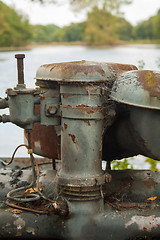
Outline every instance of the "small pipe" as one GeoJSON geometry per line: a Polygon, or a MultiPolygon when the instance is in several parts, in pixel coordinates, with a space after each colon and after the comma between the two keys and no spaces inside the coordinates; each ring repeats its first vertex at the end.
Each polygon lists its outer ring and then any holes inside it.
{"type": "Polygon", "coordinates": [[[23,54],[16,54],[15,57],[17,59],[17,63],[18,77],[18,84],[24,84],[24,77],[23,64],[23,60],[25,57],[25,55],[23,54]]]}
{"type": "Polygon", "coordinates": [[[0,115],[0,122],[7,123],[5,122],[10,122],[10,115],[2,114],[4,115],[0,115]]]}
{"type": "Polygon", "coordinates": [[[0,98],[0,109],[4,109],[9,107],[8,101],[5,97],[4,99],[0,98]]]}

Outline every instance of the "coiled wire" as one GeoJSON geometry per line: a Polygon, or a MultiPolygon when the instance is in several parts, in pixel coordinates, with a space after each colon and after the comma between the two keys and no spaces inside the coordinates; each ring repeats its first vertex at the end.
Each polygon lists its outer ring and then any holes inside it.
{"type": "Polygon", "coordinates": [[[6,166],[10,165],[13,161],[16,153],[19,148],[22,147],[26,147],[28,150],[28,154],[30,154],[30,158],[32,170],[32,180],[31,184],[11,190],[7,195],[7,200],[11,200],[17,202],[29,202],[37,200],[41,197],[45,199],[47,199],[41,192],[39,188],[39,168],[37,162],[34,157],[32,153],[31,144],[30,133],[28,130],[28,145],[24,144],[19,145],[15,150],[12,156],[10,161],[7,164],[5,161],[1,161],[2,164],[6,166]],[[25,191],[31,188],[36,189],[36,191],[32,193],[28,193],[24,192],[23,194],[17,194],[20,192],[25,191]],[[35,166],[36,164],[37,172],[36,174],[35,166]]]}

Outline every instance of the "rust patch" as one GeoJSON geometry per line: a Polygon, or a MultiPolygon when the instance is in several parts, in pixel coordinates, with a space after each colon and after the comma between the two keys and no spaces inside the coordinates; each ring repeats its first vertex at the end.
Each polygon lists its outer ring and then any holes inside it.
{"type": "Polygon", "coordinates": [[[71,134],[68,134],[71,138],[74,144],[76,144],[77,143],[75,135],[71,134]]]}
{"type": "Polygon", "coordinates": [[[96,112],[101,112],[102,108],[103,107],[90,107],[86,105],[82,105],[84,104],[76,106],[77,109],[81,109],[88,113],[88,114],[92,114],[96,112]]]}
{"type": "Polygon", "coordinates": [[[108,63],[108,66],[111,72],[119,73],[123,73],[121,72],[127,71],[138,70],[138,68],[134,65],[127,64],[113,63],[108,63]]]}
{"type": "Polygon", "coordinates": [[[69,79],[73,77],[73,76],[75,77],[78,73],[82,73],[87,76],[87,75],[91,74],[98,73],[102,76],[105,76],[105,72],[102,68],[102,66],[97,64],[93,65],[90,65],[86,64],[85,66],[86,61],[79,61],[81,62],[76,61],[78,62],[73,62],[63,63],[55,64],[51,67],[50,71],[54,70],[54,68],[56,68],[55,70],[61,70],[61,72],[65,74],[66,78],[69,79]]]}
{"type": "Polygon", "coordinates": [[[40,104],[35,104],[34,107],[34,115],[40,115],[40,104]]]}
{"type": "Polygon", "coordinates": [[[68,127],[68,125],[64,123],[64,129],[66,130],[68,127]]]}
{"type": "MultiPolygon", "coordinates": [[[[42,125],[39,123],[35,123],[33,128],[31,132],[31,148],[32,148],[34,153],[36,153],[37,152],[36,147],[36,143],[38,142],[42,153],[44,157],[59,159],[60,159],[60,138],[61,140],[60,136],[57,136],[56,131],[54,126],[46,126],[42,125]]],[[[26,140],[27,138],[28,140],[27,134],[28,133],[24,132],[26,140]]]]}
{"type": "Polygon", "coordinates": [[[155,187],[156,184],[152,178],[147,178],[146,180],[145,178],[143,182],[145,183],[145,186],[146,184],[148,188],[155,187]]]}
{"type": "Polygon", "coordinates": [[[83,105],[80,105],[73,107],[71,105],[63,106],[63,108],[70,109],[79,109],[83,110],[89,114],[92,114],[96,112],[101,112],[102,111],[102,107],[92,107],[85,105],[81,104],[83,105]]]}
{"type": "Polygon", "coordinates": [[[41,101],[45,100],[45,96],[44,95],[40,95],[40,99],[41,101]]]}
{"type": "Polygon", "coordinates": [[[73,107],[70,105],[65,106],[63,107],[66,108],[71,109],[73,107]]]}
{"type": "Polygon", "coordinates": [[[88,126],[92,126],[91,125],[89,120],[84,120],[85,124],[86,122],[88,126]]]}
{"type": "Polygon", "coordinates": [[[99,160],[102,160],[102,151],[99,151],[99,160]]]}
{"type": "Polygon", "coordinates": [[[157,73],[150,70],[144,70],[136,72],[138,73],[138,80],[142,85],[145,90],[149,91],[150,95],[154,97],[158,97],[156,98],[160,99],[160,73],[157,73]]]}
{"type": "MultiPolygon", "coordinates": [[[[77,81],[77,80],[81,82],[86,81],[100,81],[98,80],[107,81],[111,81],[111,82],[115,81],[117,75],[126,71],[135,70],[137,70],[137,67],[133,65],[114,63],[106,63],[92,62],[83,60],[81,61],[66,62],[60,63],[47,64],[40,66],[46,70],[46,71],[51,73],[51,75],[55,81],[64,81],[62,82],[69,81],[77,81]]],[[[38,76],[37,78],[37,83],[40,87],[43,81],[39,82],[38,80],[38,76]]],[[[47,78],[45,81],[45,86],[46,84],[47,78]]],[[[47,82],[50,84],[51,80],[47,82]]]]}
{"type": "Polygon", "coordinates": [[[69,96],[70,95],[64,94],[63,93],[63,98],[68,98],[69,96]]]}

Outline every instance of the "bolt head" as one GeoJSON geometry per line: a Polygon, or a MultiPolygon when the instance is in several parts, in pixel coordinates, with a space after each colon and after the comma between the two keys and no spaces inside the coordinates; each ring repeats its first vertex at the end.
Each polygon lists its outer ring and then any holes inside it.
{"type": "Polygon", "coordinates": [[[25,54],[17,54],[16,53],[15,58],[20,59],[21,59],[25,58],[25,54]]]}

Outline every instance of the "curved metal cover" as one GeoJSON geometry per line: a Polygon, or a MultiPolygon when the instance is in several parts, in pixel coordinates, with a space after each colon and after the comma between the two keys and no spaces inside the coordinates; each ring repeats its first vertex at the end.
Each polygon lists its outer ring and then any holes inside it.
{"type": "Polygon", "coordinates": [[[83,60],[83,61],[68,62],[60,63],[47,64],[40,66],[38,70],[37,69],[36,78],[38,80],[43,80],[61,82],[103,82],[109,80],[115,80],[117,73],[125,71],[133,70],[138,69],[133,65],[122,64],[112,63],[107,63],[97,62],[87,61],[83,60]]]}
{"type": "Polygon", "coordinates": [[[118,102],[124,103],[130,105],[146,108],[153,109],[160,109],[160,72],[153,71],[149,70],[139,70],[135,71],[132,71],[121,74],[114,83],[112,89],[110,97],[114,100],[118,102]]]}

